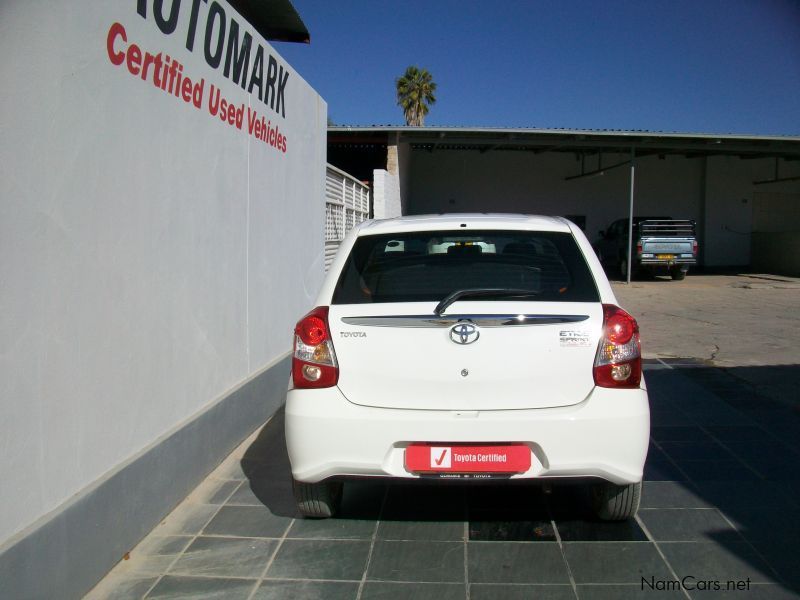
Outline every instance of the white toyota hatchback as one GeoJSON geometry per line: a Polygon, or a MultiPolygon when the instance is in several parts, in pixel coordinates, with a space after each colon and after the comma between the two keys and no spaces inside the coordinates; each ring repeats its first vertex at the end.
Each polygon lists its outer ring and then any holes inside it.
{"type": "Polygon", "coordinates": [[[573,223],[561,218],[492,214],[450,214],[365,222],[354,229],[343,242],[311,312],[296,323],[292,375],[286,403],[286,439],[299,511],[306,516],[323,517],[335,515],[347,477],[385,477],[403,479],[520,479],[587,478],[593,510],[601,519],[620,520],[633,516],[638,508],[649,435],[649,403],[642,372],[638,326],[633,317],[621,309],[587,238],[573,223]]]}

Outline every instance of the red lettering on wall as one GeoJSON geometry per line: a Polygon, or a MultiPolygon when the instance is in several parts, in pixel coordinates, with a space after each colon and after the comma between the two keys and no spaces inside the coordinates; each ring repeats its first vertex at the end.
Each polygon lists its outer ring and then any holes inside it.
{"type": "Polygon", "coordinates": [[[110,27],[107,38],[107,51],[112,64],[119,66],[125,59],[125,54],[122,52],[115,52],[114,47],[114,42],[116,37],[121,37],[124,42],[127,42],[127,36],[124,28],[120,23],[116,22],[110,27]]]}

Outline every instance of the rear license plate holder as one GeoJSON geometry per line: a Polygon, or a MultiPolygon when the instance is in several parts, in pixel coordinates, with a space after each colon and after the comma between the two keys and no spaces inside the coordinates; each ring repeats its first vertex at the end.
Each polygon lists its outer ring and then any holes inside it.
{"type": "Polygon", "coordinates": [[[458,444],[436,443],[413,443],[405,449],[405,467],[408,472],[428,475],[440,473],[455,474],[510,474],[526,472],[531,468],[531,452],[529,447],[523,444],[458,444]]]}

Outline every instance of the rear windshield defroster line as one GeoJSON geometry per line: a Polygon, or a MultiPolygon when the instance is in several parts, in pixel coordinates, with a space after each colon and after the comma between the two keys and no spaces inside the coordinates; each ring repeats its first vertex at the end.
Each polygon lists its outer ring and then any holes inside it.
{"type": "MultiPolygon", "coordinates": [[[[365,235],[357,239],[339,277],[332,299],[332,304],[368,304],[372,303],[440,301],[457,290],[485,288],[524,290],[532,292],[526,301],[551,302],[598,302],[599,294],[590,270],[574,238],[570,233],[525,231],[482,231],[447,230],[395,234],[365,235]]],[[[503,300],[503,293],[495,297],[465,298],[462,300],[503,300]]]]}

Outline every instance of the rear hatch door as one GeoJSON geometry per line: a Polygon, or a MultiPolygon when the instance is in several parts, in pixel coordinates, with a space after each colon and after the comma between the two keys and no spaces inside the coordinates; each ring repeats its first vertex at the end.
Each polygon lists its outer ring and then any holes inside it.
{"type": "Polygon", "coordinates": [[[455,301],[440,318],[432,313],[436,302],[331,305],[329,321],[340,372],[338,386],[348,400],[359,405],[390,408],[469,411],[544,408],[574,405],[587,398],[594,385],[592,368],[602,328],[602,305],[598,302],[540,302],[476,301],[455,301]]]}

